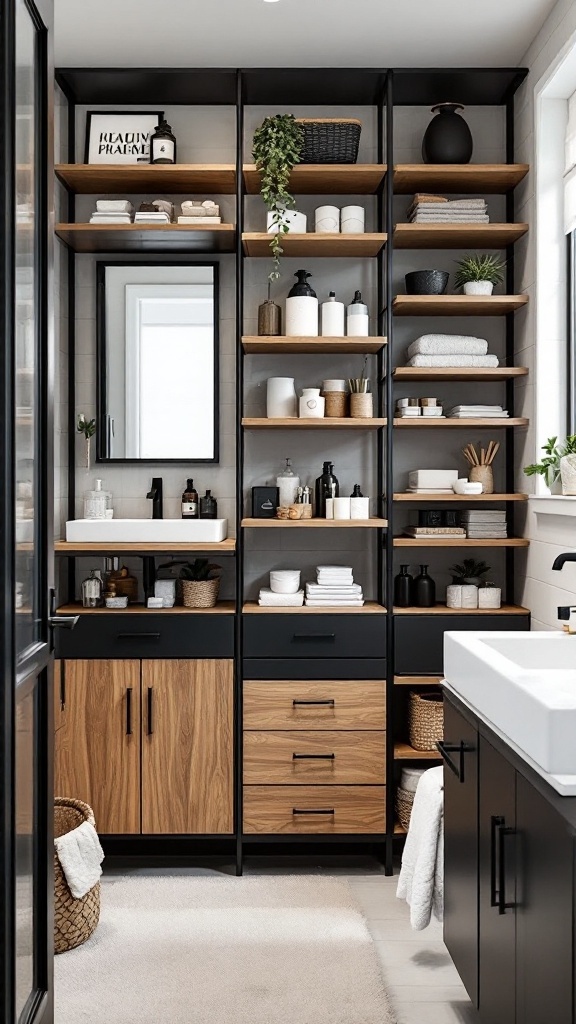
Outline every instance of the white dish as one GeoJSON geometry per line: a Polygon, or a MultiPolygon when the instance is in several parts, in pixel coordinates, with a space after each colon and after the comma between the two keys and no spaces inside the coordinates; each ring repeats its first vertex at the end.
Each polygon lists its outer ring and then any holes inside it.
{"type": "Polygon", "coordinates": [[[286,594],[294,594],[298,592],[300,585],[300,570],[276,570],[270,572],[270,588],[273,593],[286,594]]]}
{"type": "Polygon", "coordinates": [[[456,494],[463,495],[477,495],[483,493],[483,486],[481,482],[471,482],[466,478],[458,478],[453,484],[453,489],[456,494]]]}

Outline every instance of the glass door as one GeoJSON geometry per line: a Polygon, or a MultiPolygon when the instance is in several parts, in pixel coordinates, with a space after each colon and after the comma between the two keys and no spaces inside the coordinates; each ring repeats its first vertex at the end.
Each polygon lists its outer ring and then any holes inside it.
{"type": "Polygon", "coordinates": [[[48,1024],[53,1017],[52,968],[53,843],[52,838],[52,667],[49,596],[52,568],[53,477],[51,395],[51,315],[52,71],[50,59],[51,5],[45,0],[3,0],[1,19],[3,93],[0,132],[2,147],[3,244],[0,258],[2,339],[0,374],[2,390],[0,509],[2,524],[0,555],[1,589],[0,604],[2,771],[1,863],[3,892],[0,902],[2,984],[0,1014],[5,1024],[48,1024]]]}

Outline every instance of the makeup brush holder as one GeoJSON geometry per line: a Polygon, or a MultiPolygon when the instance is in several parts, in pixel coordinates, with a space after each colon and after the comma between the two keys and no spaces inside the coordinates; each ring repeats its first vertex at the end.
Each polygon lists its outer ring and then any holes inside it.
{"type": "Polygon", "coordinates": [[[372,393],[364,392],[355,392],[350,395],[350,418],[373,418],[373,397],[372,393]]]}
{"type": "Polygon", "coordinates": [[[471,467],[469,474],[469,478],[470,482],[478,482],[482,484],[483,488],[483,493],[489,494],[494,493],[494,482],[492,466],[490,465],[480,465],[471,467]]]}

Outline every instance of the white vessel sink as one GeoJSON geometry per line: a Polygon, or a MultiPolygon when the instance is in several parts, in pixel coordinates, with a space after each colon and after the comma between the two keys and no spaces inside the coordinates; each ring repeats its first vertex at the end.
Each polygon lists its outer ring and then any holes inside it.
{"type": "Polygon", "coordinates": [[[66,522],[66,540],[70,542],[102,542],[125,543],[176,542],[180,543],[191,542],[211,543],[224,541],[227,536],[227,519],[203,519],[195,520],[173,519],[113,519],[109,520],[87,519],[66,522]]]}
{"type": "Polygon", "coordinates": [[[445,636],[444,657],[445,676],[450,687],[522,750],[546,772],[555,775],[576,775],[576,637],[561,633],[531,632],[447,632],[445,636]]]}

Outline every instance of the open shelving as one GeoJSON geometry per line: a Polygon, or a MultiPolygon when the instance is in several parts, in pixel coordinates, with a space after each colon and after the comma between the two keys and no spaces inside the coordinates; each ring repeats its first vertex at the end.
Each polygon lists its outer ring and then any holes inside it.
{"type": "Polygon", "coordinates": [[[488,417],[484,418],[428,417],[421,416],[413,418],[403,417],[393,419],[394,426],[401,429],[422,429],[433,428],[448,429],[452,428],[469,430],[476,429],[505,429],[525,427],[529,426],[529,420],[524,417],[488,417]]]}
{"type": "Polygon", "coordinates": [[[299,528],[322,528],[335,529],[344,528],[385,529],[387,525],[387,520],[376,517],[368,519],[333,520],[320,518],[293,520],[247,518],[243,519],[241,525],[245,528],[286,528],[290,529],[299,528]]]}
{"type": "Polygon", "coordinates": [[[459,295],[397,295],[393,300],[393,311],[396,316],[501,316],[514,312],[527,304],[528,300],[528,295],[499,295],[481,296],[459,295]]]}
{"type": "Polygon", "coordinates": [[[233,252],[235,245],[235,227],[230,224],[195,225],[165,224],[119,224],[61,223],[56,225],[56,236],[71,249],[78,253],[115,252],[160,253],[192,253],[233,252]]]}
{"type": "Polygon", "coordinates": [[[497,615],[508,616],[512,615],[527,616],[530,614],[529,609],[516,605],[506,604],[497,609],[492,609],[476,608],[472,609],[462,608],[448,608],[446,605],[438,604],[433,607],[424,608],[415,606],[403,607],[394,607],[394,615],[457,615],[480,616],[484,615],[489,616],[497,615]]]}
{"type": "Polygon", "coordinates": [[[447,503],[455,502],[468,504],[481,503],[508,502],[527,501],[530,496],[526,493],[485,493],[473,495],[459,494],[447,494],[405,493],[400,492],[393,495],[393,501],[398,502],[406,502],[424,504],[432,502],[447,503]]]}
{"type": "Polygon", "coordinates": [[[394,677],[393,684],[396,686],[439,686],[443,680],[441,676],[406,676],[398,675],[394,677]]]}
{"type": "MultiPolygon", "coordinates": [[[[388,236],[384,233],[336,234],[294,233],[290,232],[282,237],[282,247],[286,258],[294,257],[375,258],[386,243],[388,236]]],[[[245,255],[252,257],[270,257],[270,234],[265,232],[250,232],[242,234],[242,239],[245,255]]]]}
{"type": "Polygon", "coordinates": [[[236,190],[236,164],[177,164],[173,165],[151,164],[58,164],[54,170],[59,181],[74,194],[112,194],[116,193],[141,194],[153,191],[175,195],[191,193],[203,193],[233,195],[236,190]]]}
{"type": "Polygon", "coordinates": [[[298,615],[339,614],[386,615],[386,608],[377,602],[367,600],[364,605],[360,607],[327,607],[323,608],[306,606],[294,607],[288,607],[260,606],[256,601],[245,602],[242,608],[243,613],[250,614],[294,614],[298,615]]]}
{"type": "Polygon", "coordinates": [[[236,539],[229,538],[220,542],[83,542],[55,541],[54,550],[57,555],[66,555],[70,556],[88,554],[100,554],[104,557],[108,554],[137,554],[152,555],[156,553],[214,552],[225,553],[233,553],[236,549],[236,539]]]}
{"type": "Polygon", "coordinates": [[[409,744],[404,742],[396,742],[394,745],[394,760],[426,760],[441,761],[441,756],[437,750],[418,750],[414,748],[409,744]]]}
{"type": "Polygon", "coordinates": [[[394,228],[393,239],[394,247],[398,249],[503,249],[517,242],[528,230],[528,223],[449,224],[397,223],[394,228]]]}
{"type": "MultiPolygon", "coordinates": [[[[322,195],[347,195],[371,195],[377,193],[383,182],[387,169],[385,164],[307,164],[294,167],[290,176],[288,188],[293,194],[322,195]]],[[[261,177],[254,164],[248,164],[243,167],[244,183],[248,195],[260,195],[261,177]]]]}
{"type": "Polygon", "coordinates": [[[309,337],[289,336],[242,336],[242,345],[246,354],[374,354],[380,351],[386,343],[386,338],[380,337],[334,337],[313,336],[309,337]]]}
{"type": "Polygon", "coordinates": [[[386,418],[379,417],[363,418],[344,417],[304,418],[278,418],[256,417],[244,417],[241,425],[247,429],[291,429],[304,430],[308,429],[319,430],[349,429],[362,430],[376,430],[386,426],[387,422],[386,418]]]}
{"type": "Polygon", "coordinates": [[[480,548],[484,547],[495,548],[512,548],[529,547],[528,539],[515,537],[482,539],[472,539],[457,537],[435,539],[431,537],[421,537],[417,538],[398,536],[393,541],[395,547],[435,548],[450,547],[472,547],[480,548]]]}
{"type": "Polygon", "coordinates": [[[81,603],[71,602],[58,608],[56,614],[61,615],[78,615],[93,614],[126,615],[141,614],[150,615],[151,611],[155,614],[170,615],[204,615],[208,614],[229,615],[235,614],[236,607],[234,601],[219,601],[211,608],[190,608],[182,606],[175,606],[171,608],[148,609],[143,603],[130,604],[124,609],[110,609],[106,607],[88,608],[83,607],[81,603]]]}
{"type": "Polygon", "coordinates": [[[397,367],[393,372],[394,380],[398,382],[449,382],[453,381],[462,382],[501,382],[515,379],[528,375],[528,368],[524,367],[511,367],[482,368],[464,367],[443,368],[427,367],[397,367]]]}
{"type": "Polygon", "coordinates": [[[420,164],[398,164],[394,166],[393,177],[394,193],[398,195],[408,195],[421,191],[429,193],[456,194],[482,193],[487,194],[506,194],[515,188],[527,175],[529,168],[528,164],[482,164],[471,163],[467,164],[426,165],[420,164]]]}

